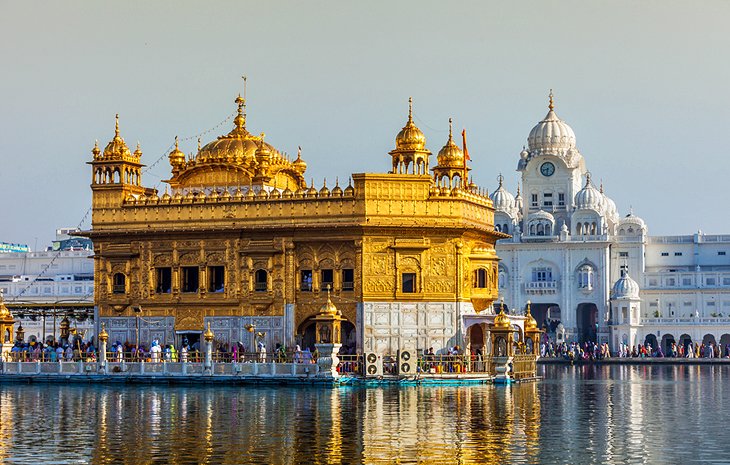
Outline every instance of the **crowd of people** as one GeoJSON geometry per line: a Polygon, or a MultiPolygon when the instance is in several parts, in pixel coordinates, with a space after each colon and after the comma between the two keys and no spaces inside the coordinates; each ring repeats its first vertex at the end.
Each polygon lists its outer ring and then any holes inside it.
{"type": "Polygon", "coordinates": [[[97,351],[92,342],[70,341],[71,342],[44,343],[37,341],[31,341],[29,342],[16,342],[13,346],[10,351],[9,357],[11,361],[35,361],[50,362],[65,361],[69,362],[74,361],[96,361],[97,351]]]}
{"type": "Polygon", "coordinates": [[[607,343],[583,342],[585,343],[570,342],[556,343],[548,341],[541,344],[541,357],[548,358],[563,358],[567,360],[600,360],[613,357],[622,358],[730,358],[730,344],[725,345],[713,342],[697,344],[690,342],[683,344],[672,342],[666,353],[660,346],[654,347],[649,343],[632,345],[621,343],[615,351],[611,351],[607,343]]]}

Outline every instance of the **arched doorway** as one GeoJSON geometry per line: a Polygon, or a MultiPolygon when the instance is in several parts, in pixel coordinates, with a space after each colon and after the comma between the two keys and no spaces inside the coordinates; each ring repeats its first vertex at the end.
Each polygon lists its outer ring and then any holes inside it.
{"type": "Polygon", "coordinates": [[[662,336],[662,343],[661,345],[665,355],[666,355],[670,353],[672,344],[676,343],[676,341],[673,335],[669,334],[666,334],[662,336]]]}
{"type": "Polygon", "coordinates": [[[485,337],[484,332],[480,324],[475,324],[470,326],[468,330],[469,350],[470,348],[471,353],[477,353],[478,350],[481,350],[481,353],[484,354],[484,345],[485,337]]]}
{"type": "Polygon", "coordinates": [[[686,351],[688,345],[692,343],[692,341],[691,337],[687,334],[682,334],[680,337],[679,341],[679,345],[683,347],[686,351]]]}
{"type": "Polygon", "coordinates": [[[704,336],[702,342],[705,346],[708,346],[710,344],[716,344],[716,340],[713,334],[707,334],[705,335],[704,336]]]}
{"type": "Polygon", "coordinates": [[[722,334],[720,339],[720,343],[722,346],[724,348],[730,345],[730,334],[725,333],[727,334],[722,334]]]}
{"type": "Polygon", "coordinates": [[[579,342],[597,342],[598,318],[598,310],[596,305],[592,303],[583,303],[578,305],[576,312],[576,318],[578,330],[578,336],[579,342]]]}
{"type": "Polygon", "coordinates": [[[656,337],[653,333],[649,333],[651,334],[647,334],[644,341],[644,345],[647,346],[647,345],[651,347],[652,352],[656,351],[659,346],[658,341],[656,337]]]}
{"type": "Polygon", "coordinates": [[[532,303],[530,307],[530,312],[540,328],[546,329],[547,333],[554,333],[558,325],[561,321],[561,311],[559,305],[554,303],[532,303]]]}

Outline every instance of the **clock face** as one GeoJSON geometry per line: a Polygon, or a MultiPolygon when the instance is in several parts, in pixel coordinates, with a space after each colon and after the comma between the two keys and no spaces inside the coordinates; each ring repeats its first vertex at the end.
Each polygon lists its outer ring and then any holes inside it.
{"type": "Polygon", "coordinates": [[[550,162],[546,162],[541,165],[540,170],[541,174],[545,176],[552,176],[555,171],[555,166],[550,162]]]}

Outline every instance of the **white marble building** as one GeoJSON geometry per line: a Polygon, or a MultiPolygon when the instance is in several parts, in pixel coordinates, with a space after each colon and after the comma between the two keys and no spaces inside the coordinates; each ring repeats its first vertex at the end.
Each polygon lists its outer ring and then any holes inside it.
{"type": "Polygon", "coordinates": [[[660,342],[664,350],[673,342],[730,342],[730,235],[649,236],[646,223],[632,212],[622,216],[601,186],[596,185],[577,146],[574,131],[556,115],[551,95],[548,114],[529,133],[527,147],[521,151],[517,169],[522,177],[515,196],[508,191],[500,175],[499,187],[491,195],[495,208],[495,228],[514,237],[497,242],[497,252],[500,258],[500,294],[507,306],[519,314],[531,300],[531,311],[539,324],[545,324],[553,331],[559,322],[565,327],[568,340],[609,342],[614,349],[622,341],[631,345],[648,342],[655,348],[660,342]]]}
{"type": "Polygon", "coordinates": [[[57,230],[56,240],[50,250],[38,251],[0,253],[0,292],[16,318],[16,323],[21,322],[25,331],[25,341],[34,336],[37,340],[44,340],[44,335],[60,337],[60,328],[63,317],[71,314],[70,325],[85,333],[85,340],[93,336],[93,320],[85,317],[75,318],[93,307],[93,249],[69,245],[78,241],[68,236],[68,229],[57,230]],[[82,313],[81,307],[88,309],[82,313]]]}

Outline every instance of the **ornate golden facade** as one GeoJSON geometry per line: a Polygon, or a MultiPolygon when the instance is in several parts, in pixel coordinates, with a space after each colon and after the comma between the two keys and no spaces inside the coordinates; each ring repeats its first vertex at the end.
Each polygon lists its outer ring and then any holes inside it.
{"type": "Polygon", "coordinates": [[[142,185],[140,148],[131,153],[120,134],[118,120],[114,137],[103,151],[94,146],[92,162],[93,218],[89,234],[95,245],[95,297],[100,319],[109,327],[110,340],[179,343],[182,334],[201,334],[205,321],[211,321],[219,342],[242,342],[249,349],[253,341],[243,328],[248,324],[262,330],[269,345],[308,343],[307,335],[330,287],[333,301],[343,316],[343,343],[356,344],[359,350],[374,349],[390,350],[403,344],[444,346],[459,340],[466,329],[460,326],[461,315],[486,310],[497,296],[497,259],[493,243],[506,235],[494,231],[492,204],[487,194],[465,180],[465,157],[450,135],[430,175],[426,139],[411,118],[397,137],[390,172],[354,174],[346,186],[307,185],[301,151],[293,161],[246,129],[245,101],[239,96],[236,100],[238,111],[232,131],[199,148],[195,157],[187,157],[176,144],[168,158],[173,172],[163,193],[142,185]]]}

